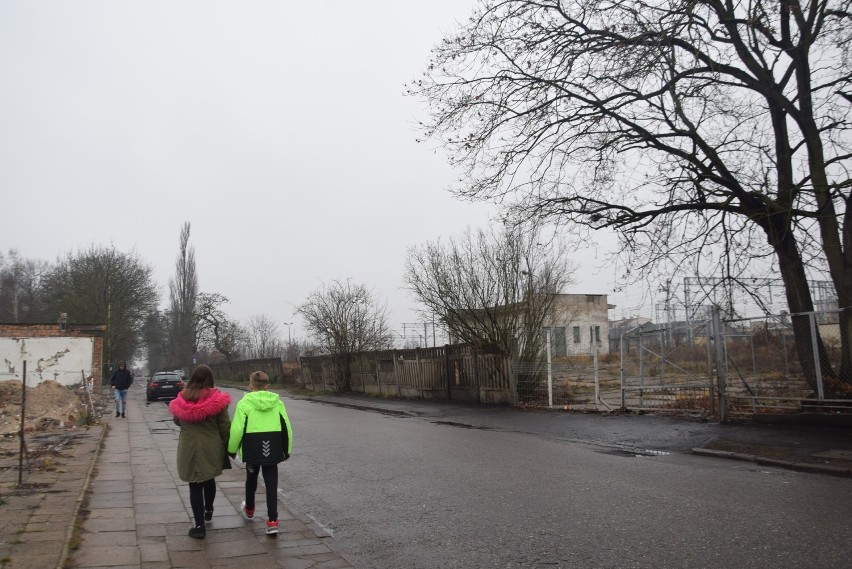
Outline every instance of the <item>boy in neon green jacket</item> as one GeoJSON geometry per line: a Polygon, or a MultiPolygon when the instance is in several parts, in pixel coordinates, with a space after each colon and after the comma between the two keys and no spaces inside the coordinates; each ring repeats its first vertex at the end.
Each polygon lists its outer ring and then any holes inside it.
{"type": "Polygon", "coordinates": [[[249,390],[237,404],[231,425],[228,452],[232,458],[239,449],[243,461],[246,465],[246,497],[240,506],[246,518],[253,518],[255,510],[255,494],[257,487],[258,475],[261,471],[265,485],[268,518],[266,524],[266,534],[278,534],[277,489],[278,463],[289,458],[292,451],[292,430],[286,410],[278,394],[267,391],[269,379],[265,373],[258,371],[251,373],[249,380],[249,390]]]}

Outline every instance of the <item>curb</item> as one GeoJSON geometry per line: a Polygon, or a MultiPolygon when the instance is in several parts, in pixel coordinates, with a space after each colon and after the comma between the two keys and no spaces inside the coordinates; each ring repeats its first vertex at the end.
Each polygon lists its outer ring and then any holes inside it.
{"type": "Polygon", "coordinates": [[[417,417],[418,415],[412,412],[375,406],[352,403],[341,402],[315,398],[307,398],[306,400],[316,403],[326,404],[345,408],[349,408],[359,410],[366,410],[394,416],[413,417],[417,417]]]}
{"type": "Polygon", "coordinates": [[[71,557],[70,548],[70,544],[74,534],[77,529],[77,523],[79,520],[79,512],[91,485],[92,476],[96,466],[103,447],[103,442],[110,427],[105,423],[101,423],[101,432],[98,440],[80,493],[76,500],[73,507],[72,522],[67,531],[63,548],[60,555],[59,563],[56,569],[64,569],[68,561],[71,557]]]}
{"type": "Polygon", "coordinates": [[[693,448],[691,452],[698,455],[716,458],[722,458],[753,462],[757,464],[799,471],[811,472],[830,475],[846,477],[852,477],[852,467],[842,467],[801,462],[796,462],[762,457],[755,455],[726,451],[698,448],[693,448]]]}

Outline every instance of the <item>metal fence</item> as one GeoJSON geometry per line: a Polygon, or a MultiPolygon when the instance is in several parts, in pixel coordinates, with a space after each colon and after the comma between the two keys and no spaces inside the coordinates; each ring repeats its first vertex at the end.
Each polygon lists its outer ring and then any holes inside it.
{"type": "Polygon", "coordinates": [[[852,389],[849,378],[839,377],[841,356],[838,311],[830,311],[722,321],[718,308],[710,307],[685,323],[645,324],[625,331],[620,338],[616,353],[555,358],[546,353],[529,362],[498,354],[478,353],[468,345],[451,345],[433,348],[348,354],[345,361],[333,356],[302,357],[300,361],[306,388],[338,390],[343,376],[349,374],[351,390],[377,395],[460,400],[579,410],[613,410],[664,411],[716,415],[723,421],[729,416],[797,411],[852,412],[852,389]]]}
{"type": "Polygon", "coordinates": [[[623,333],[620,344],[620,374],[621,406],[628,409],[663,411],[705,410],[710,413],[714,412],[713,375],[714,356],[712,346],[711,320],[696,320],[670,325],[638,327],[623,333]]]}
{"type": "Polygon", "coordinates": [[[722,376],[724,380],[727,411],[734,414],[815,410],[830,411],[846,411],[852,401],[842,396],[840,387],[850,379],[841,377],[840,360],[839,311],[824,311],[792,315],[784,315],[728,321],[724,329],[725,365],[722,376]],[[798,344],[796,340],[797,331],[801,333],[798,344]]]}
{"type": "Polygon", "coordinates": [[[838,311],[828,311],[791,315],[787,314],[722,321],[718,308],[708,307],[690,321],[662,324],[649,323],[625,331],[621,336],[615,353],[604,356],[553,358],[544,353],[539,360],[515,363],[512,372],[517,378],[518,399],[523,405],[579,410],[623,408],[629,410],[717,415],[724,421],[728,416],[809,411],[830,412],[852,412],[852,388],[848,379],[839,376],[841,355],[838,311]]]}
{"type": "Polygon", "coordinates": [[[836,310],[791,315],[787,314],[722,321],[717,310],[709,307],[704,318],[674,325],[648,325],[628,331],[621,338],[621,379],[622,407],[635,410],[692,410],[725,416],[814,410],[843,411],[850,409],[851,400],[838,395],[838,387],[845,383],[840,376],[839,314],[836,310]],[[798,344],[794,331],[800,331],[798,344]]]}
{"type": "Polygon", "coordinates": [[[602,356],[590,355],[561,358],[553,358],[548,365],[547,359],[536,361],[524,361],[516,363],[512,372],[517,376],[518,401],[524,405],[539,407],[553,407],[580,410],[611,410],[621,406],[618,370],[619,366],[617,355],[602,356]]]}

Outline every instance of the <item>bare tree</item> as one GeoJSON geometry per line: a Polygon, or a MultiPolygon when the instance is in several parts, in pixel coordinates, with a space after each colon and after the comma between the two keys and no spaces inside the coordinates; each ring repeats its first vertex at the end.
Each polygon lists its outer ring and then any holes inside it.
{"type": "MultiPolygon", "coordinates": [[[[833,282],[841,312],[842,363],[835,375],[820,341],[818,352],[824,375],[835,379],[829,391],[849,391],[837,381],[852,382],[852,228],[850,216],[850,129],[852,18],[849,0],[725,3],[714,0],[482,0],[474,16],[435,48],[424,79],[411,85],[411,92],[423,96],[431,104],[431,120],[423,126],[427,135],[443,140],[452,161],[467,172],[458,195],[506,202],[517,216],[555,219],[585,229],[611,228],[619,233],[629,276],[646,275],[666,265],[696,274],[713,275],[734,284],[761,265],[777,272],[783,280],[791,314],[814,311],[807,271],[826,271],[833,282]]],[[[815,358],[806,326],[795,326],[798,354],[809,381],[814,381],[815,358]]]]}
{"type": "Polygon", "coordinates": [[[43,314],[41,292],[42,281],[49,268],[47,262],[22,258],[16,250],[12,249],[5,255],[0,251],[0,321],[13,322],[29,322],[54,321],[58,315],[43,314]]]}
{"type": "Polygon", "coordinates": [[[283,358],[286,362],[297,362],[299,357],[304,351],[303,344],[298,337],[290,337],[287,341],[283,358]]]}
{"type": "Polygon", "coordinates": [[[68,253],[64,259],[60,259],[45,278],[43,285],[45,309],[48,314],[67,313],[69,323],[106,324],[104,347],[105,367],[120,359],[132,360],[141,343],[141,332],[146,318],[155,309],[158,297],[152,267],[143,262],[135,253],[128,254],[107,248],[92,245],[89,249],[74,253],[68,253]]]}
{"type": "Polygon", "coordinates": [[[281,339],[280,332],[277,324],[267,315],[262,314],[252,316],[249,320],[247,327],[249,348],[248,357],[253,358],[266,358],[283,357],[285,350],[285,346],[281,339]]]}
{"type": "Polygon", "coordinates": [[[221,307],[229,302],[226,297],[218,293],[209,293],[199,292],[196,307],[196,331],[195,335],[199,344],[206,344],[223,356],[226,362],[235,359],[237,348],[236,338],[234,332],[234,327],[221,307]]]}
{"type": "Polygon", "coordinates": [[[175,267],[175,275],[169,284],[170,296],[170,309],[169,313],[171,318],[170,339],[175,365],[186,366],[190,364],[197,347],[196,328],[196,305],[198,297],[198,286],[194,250],[189,244],[191,224],[186,221],[181,228],[180,239],[180,248],[175,267]]]}
{"type": "Polygon", "coordinates": [[[296,312],[302,316],[306,329],[322,353],[333,354],[337,357],[341,373],[339,388],[347,391],[350,386],[349,354],[361,351],[387,349],[391,347],[393,343],[391,330],[388,324],[386,304],[380,304],[372,292],[364,284],[354,284],[348,280],[344,282],[336,280],[329,285],[323,285],[308,296],[304,303],[297,307],[296,312]]]}
{"type": "Polygon", "coordinates": [[[409,249],[404,278],[409,288],[424,307],[424,318],[434,313],[453,335],[482,349],[511,354],[515,340],[522,360],[533,360],[541,348],[541,333],[555,295],[571,282],[573,267],[562,244],[555,240],[542,240],[538,229],[521,226],[504,226],[490,232],[469,229],[462,235],[443,244],[440,240],[409,249]]]}

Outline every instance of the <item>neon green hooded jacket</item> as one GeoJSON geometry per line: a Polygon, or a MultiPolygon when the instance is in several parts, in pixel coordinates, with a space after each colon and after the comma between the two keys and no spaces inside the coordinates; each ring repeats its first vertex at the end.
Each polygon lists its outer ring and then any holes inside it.
{"type": "Polygon", "coordinates": [[[240,450],[242,461],[248,464],[276,464],[288,458],[292,451],[292,428],[284,405],[277,393],[263,390],[247,392],[237,404],[231,426],[227,453],[233,454],[240,450]]]}

